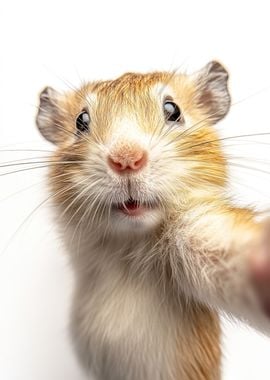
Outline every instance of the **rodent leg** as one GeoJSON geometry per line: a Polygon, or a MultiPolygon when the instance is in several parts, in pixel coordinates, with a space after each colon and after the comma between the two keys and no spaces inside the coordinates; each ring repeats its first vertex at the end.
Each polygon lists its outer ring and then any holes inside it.
{"type": "Polygon", "coordinates": [[[223,310],[231,315],[238,317],[265,331],[270,331],[270,243],[270,230],[268,221],[256,221],[256,215],[252,210],[245,208],[239,208],[219,201],[209,202],[198,202],[185,216],[180,238],[177,242],[180,258],[181,272],[178,279],[179,285],[184,284],[184,291],[196,299],[214,308],[223,310]]]}

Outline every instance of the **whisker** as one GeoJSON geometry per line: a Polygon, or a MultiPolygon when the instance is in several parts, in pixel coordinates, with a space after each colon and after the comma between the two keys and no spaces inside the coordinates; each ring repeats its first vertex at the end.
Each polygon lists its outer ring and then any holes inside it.
{"type": "Polygon", "coordinates": [[[234,163],[230,162],[232,163],[229,163],[229,165],[245,169],[253,171],[255,171],[266,174],[270,174],[270,171],[269,171],[262,169],[250,166],[234,163]]]}
{"type": "Polygon", "coordinates": [[[0,152],[41,152],[50,153],[54,153],[54,152],[49,150],[33,149],[0,149],[0,152]]]}
{"type": "MultiPolygon", "coordinates": [[[[17,166],[40,164],[48,163],[52,165],[53,165],[60,164],[58,165],[64,164],[62,165],[69,164],[73,163],[72,164],[84,163],[87,161],[77,161],[79,160],[73,161],[59,161],[46,160],[42,161],[26,162],[20,162],[16,163],[6,164],[0,165],[0,168],[10,167],[17,166]]],[[[3,173],[6,174],[8,173],[3,173]]]]}
{"type": "Polygon", "coordinates": [[[49,196],[44,200],[37,205],[32,211],[31,213],[27,215],[27,216],[18,227],[9,239],[3,250],[1,251],[0,255],[3,255],[9,247],[12,242],[12,241],[21,229],[30,218],[46,203],[51,199],[61,193],[63,190],[55,192],[49,196]]]}
{"type": "Polygon", "coordinates": [[[5,201],[12,197],[22,193],[25,191],[26,191],[34,187],[39,185],[45,181],[46,179],[43,180],[38,182],[30,185],[26,187],[25,187],[22,189],[11,194],[10,194],[4,198],[0,199],[0,203],[5,201]]]}
{"type": "MultiPolygon", "coordinates": [[[[77,212],[84,207],[87,203],[93,194],[90,191],[89,194],[86,198],[82,203],[80,206],[72,216],[68,223],[68,226],[71,222],[73,218],[74,220],[75,215],[79,213],[77,212]]],[[[80,225],[84,218],[88,212],[88,211],[87,207],[86,209],[80,218],[75,228],[72,236],[71,240],[72,242],[80,225]]],[[[99,194],[97,194],[95,199],[98,199],[99,194]]],[[[97,183],[101,180],[97,180],[96,183],[97,183]]],[[[92,219],[94,220],[95,216],[94,215],[92,219]]],[[[94,202],[94,200],[92,204],[93,206],[94,202]]],[[[99,205],[101,201],[102,200],[100,200],[99,205]]],[[[90,210],[92,208],[91,206],[90,210]]]]}
{"type": "MultiPolygon", "coordinates": [[[[47,180],[49,179],[45,178],[44,179],[36,183],[30,185],[21,189],[20,190],[8,195],[7,197],[0,199],[0,203],[5,201],[10,198],[26,191],[45,182],[49,181],[47,180]]],[[[60,178],[65,177],[69,178],[70,174],[71,173],[62,173],[52,177],[52,180],[56,181],[57,180],[60,178]]],[[[61,182],[64,182],[62,179],[61,182]]]]}
{"type": "Polygon", "coordinates": [[[270,164],[270,160],[267,160],[263,158],[259,158],[244,156],[236,156],[231,154],[227,157],[225,158],[228,160],[239,160],[259,163],[262,164],[268,165],[270,164]]]}
{"type": "MultiPolygon", "coordinates": [[[[68,212],[68,211],[76,202],[80,198],[86,193],[88,193],[91,189],[93,187],[98,183],[101,182],[102,179],[98,179],[94,182],[90,182],[92,183],[88,186],[86,186],[86,188],[78,194],[68,206],[61,215],[61,217],[68,212]]],[[[83,206],[84,202],[82,202],[82,203],[76,210],[72,215],[72,216],[69,221],[66,225],[67,228],[71,222],[83,206]]],[[[88,177],[83,180],[85,181],[81,181],[80,184],[85,183],[83,182],[89,181],[91,177],[88,177]]],[[[77,184],[76,185],[77,187],[77,184]]]]}
{"type": "Polygon", "coordinates": [[[263,136],[270,136],[270,132],[260,132],[262,133],[258,133],[246,134],[238,135],[228,136],[211,140],[205,141],[201,143],[191,145],[190,149],[191,148],[195,148],[193,147],[201,146],[209,144],[213,142],[218,142],[223,141],[240,138],[245,137],[263,136]]]}
{"type": "Polygon", "coordinates": [[[48,165],[41,165],[39,166],[38,166],[30,168],[28,167],[29,168],[20,169],[8,172],[2,173],[1,172],[0,177],[8,175],[22,172],[27,171],[43,168],[47,168],[50,166],[48,165]]]}
{"type": "Polygon", "coordinates": [[[66,161],[57,161],[47,160],[49,161],[32,162],[26,163],[28,162],[13,164],[3,165],[1,166],[0,164],[0,167],[19,166],[31,164],[36,164],[39,166],[34,166],[30,168],[29,167],[8,172],[2,173],[1,172],[0,176],[4,176],[8,175],[25,171],[28,171],[34,169],[44,168],[59,165],[66,165],[83,163],[87,163],[87,161],[85,160],[80,161],[76,160],[66,161]],[[46,165],[40,165],[43,164],[46,163],[46,165]]]}

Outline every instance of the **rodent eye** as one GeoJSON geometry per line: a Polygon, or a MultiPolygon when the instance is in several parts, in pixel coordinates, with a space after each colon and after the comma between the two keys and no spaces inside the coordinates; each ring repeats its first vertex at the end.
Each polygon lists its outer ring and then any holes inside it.
{"type": "Polygon", "coordinates": [[[84,132],[88,132],[89,130],[90,118],[89,113],[85,110],[84,109],[77,117],[76,122],[76,126],[77,130],[83,133],[84,132]]]}
{"type": "Polygon", "coordinates": [[[181,118],[181,113],[180,109],[177,104],[170,100],[166,100],[164,103],[163,108],[166,121],[168,121],[179,122],[181,118]]]}

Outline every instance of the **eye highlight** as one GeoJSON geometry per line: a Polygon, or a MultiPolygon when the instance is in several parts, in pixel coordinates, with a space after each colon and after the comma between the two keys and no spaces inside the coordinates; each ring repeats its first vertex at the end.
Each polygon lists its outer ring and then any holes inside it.
{"type": "Polygon", "coordinates": [[[175,103],[171,100],[165,100],[164,104],[163,105],[163,110],[166,121],[179,122],[181,121],[181,113],[180,109],[176,103],[175,103]]]}
{"type": "Polygon", "coordinates": [[[76,123],[76,127],[79,132],[84,133],[89,131],[90,118],[89,113],[85,110],[84,110],[77,116],[76,123]]]}

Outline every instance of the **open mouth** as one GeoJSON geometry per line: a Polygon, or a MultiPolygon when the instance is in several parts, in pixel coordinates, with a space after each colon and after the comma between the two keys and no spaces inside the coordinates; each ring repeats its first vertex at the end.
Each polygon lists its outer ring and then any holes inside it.
{"type": "Polygon", "coordinates": [[[137,216],[142,215],[145,211],[153,208],[155,206],[153,205],[152,205],[140,202],[139,201],[132,198],[129,198],[128,200],[122,203],[116,204],[114,206],[115,209],[122,212],[123,213],[130,216],[137,216]]]}

